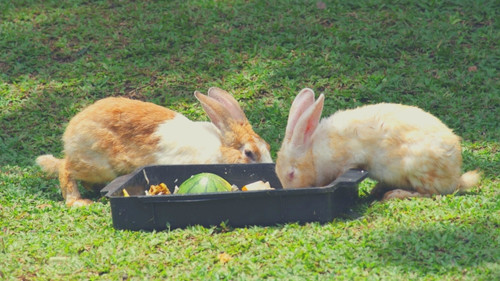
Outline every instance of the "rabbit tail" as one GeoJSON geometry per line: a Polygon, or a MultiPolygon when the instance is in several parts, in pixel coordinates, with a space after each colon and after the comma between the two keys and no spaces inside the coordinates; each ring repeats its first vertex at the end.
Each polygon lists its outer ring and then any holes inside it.
{"type": "Polygon", "coordinates": [[[42,170],[51,176],[55,176],[54,177],[58,176],[60,167],[63,163],[63,159],[60,159],[56,158],[52,155],[42,155],[38,157],[37,156],[36,162],[41,168],[42,170]]]}
{"type": "Polygon", "coordinates": [[[481,177],[481,173],[477,170],[472,170],[474,171],[469,171],[465,173],[460,177],[459,188],[459,192],[463,192],[466,191],[475,186],[479,183],[481,177]]]}

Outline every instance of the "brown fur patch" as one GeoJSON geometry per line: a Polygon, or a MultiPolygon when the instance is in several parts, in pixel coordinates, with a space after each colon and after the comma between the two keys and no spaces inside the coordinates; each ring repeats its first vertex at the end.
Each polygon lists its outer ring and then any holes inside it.
{"type": "Polygon", "coordinates": [[[63,137],[65,144],[65,151],[69,165],[68,169],[75,178],[92,183],[97,183],[111,180],[118,175],[128,173],[137,167],[153,162],[154,153],[159,139],[153,135],[159,124],[175,116],[176,112],[170,110],[152,103],[144,102],[122,98],[106,98],[95,103],[76,115],[70,122],[63,137]],[[100,154],[107,161],[95,161],[100,154]]]}
{"type": "Polygon", "coordinates": [[[243,157],[241,152],[240,151],[230,147],[221,147],[220,149],[223,157],[223,162],[227,164],[247,163],[250,161],[247,158],[243,157]]]}
{"type": "MultiPolygon", "coordinates": [[[[224,162],[229,163],[248,163],[251,161],[243,155],[241,149],[245,146],[251,150],[257,162],[262,156],[258,146],[256,143],[256,139],[264,142],[253,130],[252,126],[248,122],[244,121],[230,121],[230,130],[225,132],[222,140],[222,144],[221,151],[223,156],[224,162]]],[[[267,147],[269,145],[266,143],[267,147]]]]}

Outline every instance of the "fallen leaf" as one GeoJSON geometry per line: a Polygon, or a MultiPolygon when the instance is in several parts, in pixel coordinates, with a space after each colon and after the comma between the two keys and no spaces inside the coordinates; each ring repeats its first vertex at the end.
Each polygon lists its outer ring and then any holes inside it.
{"type": "Polygon", "coordinates": [[[39,209],[43,209],[52,207],[52,205],[48,204],[43,204],[35,206],[39,209]]]}
{"type": "Polygon", "coordinates": [[[326,4],[324,2],[320,1],[316,3],[317,8],[323,10],[321,9],[326,9],[326,4]]]}
{"type": "Polygon", "coordinates": [[[49,260],[49,262],[67,262],[68,258],[69,259],[68,257],[60,256],[53,256],[55,257],[50,257],[49,260]]]}
{"type": "Polygon", "coordinates": [[[470,66],[469,68],[468,66],[468,71],[471,72],[476,72],[478,70],[477,66],[470,66]]]}
{"type": "Polygon", "coordinates": [[[224,252],[222,254],[221,252],[218,256],[219,261],[224,264],[230,261],[233,258],[230,255],[224,252]]]}

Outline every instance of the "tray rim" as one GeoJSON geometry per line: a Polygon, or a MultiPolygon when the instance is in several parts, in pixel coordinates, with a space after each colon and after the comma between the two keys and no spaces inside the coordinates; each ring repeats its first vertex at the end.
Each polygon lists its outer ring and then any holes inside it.
{"type": "Polygon", "coordinates": [[[310,195],[313,193],[329,193],[334,191],[337,185],[344,184],[358,184],[368,176],[368,171],[361,169],[349,169],[329,184],[321,187],[291,188],[277,188],[273,190],[263,190],[239,192],[217,192],[201,194],[175,194],[150,196],[144,195],[132,195],[128,197],[112,195],[123,189],[125,184],[134,177],[145,169],[153,167],[172,167],[179,168],[181,167],[190,168],[211,166],[213,168],[222,167],[220,168],[237,166],[244,167],[262,167],[269,166],[274,171],[275,163],[252,163],[250,164],[196,164],[148,165],[142,166],[130,173],[119,177],[115,179],[107,185],[101,191],[101,195],[111,199],[125,199],[136,198],[145,202],[159,202],[182,201],[204,201],[212,199],[231,199],[240,197],[259,196],[266,194],[269,196],[282,196],[285,194],[290,194],[298,195],[302,193],[310,195]]]}

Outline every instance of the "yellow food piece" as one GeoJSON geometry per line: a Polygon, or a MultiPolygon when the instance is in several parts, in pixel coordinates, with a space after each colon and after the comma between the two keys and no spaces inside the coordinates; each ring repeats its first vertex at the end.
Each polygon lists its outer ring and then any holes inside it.
{"type": "Polygon", "coordinates": [[[123,190],[123,196],[126,197],[130,197],[129,193],[124,189],[123,190]]]}
{"type": "Polygon", "coordinates": [[[149,191],[148,195],[164,195],[171,194],[165,183],[161,183],[157,185],[151,185],[149,191]]]}
{"type": "Polygon", "coordinates": [[[246,185],[242,187],[241,191],[246,191],[263,190],[267,190],[274,189],[270,186],[269,182],[258,181],[246,185]]]}
{"type": "Polygon", "coordinates": [[[228,262],[232,259],[232,258],[233,257],[228,254],[224,252],[223,252],[218,255],[218,257],[220,262],[224,264],[228,262]]]}

